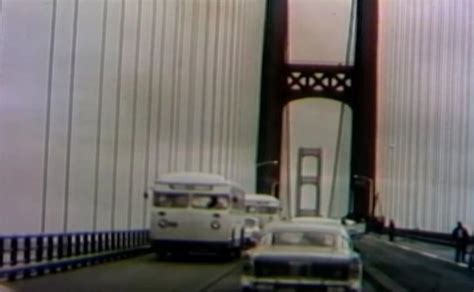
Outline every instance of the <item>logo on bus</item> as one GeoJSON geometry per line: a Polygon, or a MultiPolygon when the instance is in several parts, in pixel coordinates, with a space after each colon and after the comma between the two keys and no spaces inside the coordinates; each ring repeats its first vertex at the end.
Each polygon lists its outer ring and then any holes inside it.
{"type": "Polygon", "coordinates": [[[167,219],[163,219],[159,221],[158,224],[161,228],[174,227],[174,228],[178,227],[178,223],[173,221],[165,220],[167,219]]]}

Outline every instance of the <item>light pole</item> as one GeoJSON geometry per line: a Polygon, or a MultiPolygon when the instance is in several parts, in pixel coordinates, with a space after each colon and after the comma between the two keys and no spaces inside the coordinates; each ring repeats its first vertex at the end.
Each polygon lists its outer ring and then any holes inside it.
{"type": "MultiPolygon", "coordinates": [[[[279,161],[275,160],[267,160],[269,161],[258,162],[256,165],[256,170],[257,170],[261,167],[269,165],[274,165],[274,166],[279,164],[279,161]]],[[[275,197],[276,195],[276,188],[278,184],[278,180],[273,180],[272,184],[271,185],[271,195],[275,197]]],[[[263,183],[266,184],[268,183],[264,181],[263,183]]]]}
{"type": "Polygon", "coordinates": [[[267,165],[277,165],[280,163],[276,160],[269,160],[271,161],[266,161],[257,163],[256,166],[257,170],[260,167],[267,165]]]}
{"type": "Polygon", "coordinates": [[[149,206],[148,204],[148,200],[151,193],[152,200],[153,198],[153,188],[149,188],[143,192],[143,216],[142,221],[143,219],[142,225],[143,223],[143,228],[146,228],[147,222],[147,215],[149,206]]]}
{"type": "Polygon", "coordinates": [[[368,182],[369,186],[369,216],[373,218],[374,217],[375,205],[374,198],[375,190],[375,186],[374,181],[372,178],[365,176],[355,174],[357,175],[353,175],[353,178],[357,180],[359,179],[368,182]]]}
{"type": "Polygon", "coordinates": [[[274,197],[276,197],[277,187],[278,189],[279,182],[275,180],[275,181],[272,182],[271,187],[271,195],[274,197]]]}

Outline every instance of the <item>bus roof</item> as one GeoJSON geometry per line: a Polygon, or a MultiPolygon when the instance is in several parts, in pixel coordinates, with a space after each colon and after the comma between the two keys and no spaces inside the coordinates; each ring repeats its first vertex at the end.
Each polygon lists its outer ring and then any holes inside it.
{"type": "Polygon", "coordinates": [[[211,185],[223,185],[230,184],[230,182],[220,175],[208,173],[192,172],[177,172],[175,173],[169,173],[162,176],[156,181],[156,184],[190,184],[211,185]]]}

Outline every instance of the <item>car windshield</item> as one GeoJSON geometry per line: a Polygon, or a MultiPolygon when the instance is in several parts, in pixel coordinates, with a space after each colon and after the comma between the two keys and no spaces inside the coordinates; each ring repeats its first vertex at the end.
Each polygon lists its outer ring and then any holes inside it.
{"type": "Polygon", "coordinates": [[[330,247],[336,247],[336,235],[331,233],[326,232],[312,231],[277,231],[273,233],[273,239],[272,241],[273,245],[286,245],[307,246],[330,247]]]}
{"type": "Polygon", "coordinates": [[[191,204],[193,208],[200,209],[217,209],[221,210],[229,208],[229,197],[226,195],[218,195],[198,194],[194,194],[192,198],[192,202],[191,204]]]}
{"type": "Polygon", "coordinates": [[[184,208],[188,207],[189,201],[189,195],[187,194],[171,193],[160,193],[156,192],[154,195],[154,206],[158,207],[179,208],[184,208]]]}

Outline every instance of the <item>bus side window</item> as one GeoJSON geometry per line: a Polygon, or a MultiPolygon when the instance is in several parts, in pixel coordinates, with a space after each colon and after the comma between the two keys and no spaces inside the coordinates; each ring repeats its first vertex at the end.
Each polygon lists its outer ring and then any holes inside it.
{"type": "Polygon", "coordinates": [[[232,206],[234,209],[238,209],[238,198],[234,195],[232,195],[232,206]]]}
{"type": "Polygon", "coordinates": [[[242,209],[244,208],[243,204],[243,200],[239,199],[239,198],[238,194],[232,194],[232,207],[235,209],[242,209]]]}

